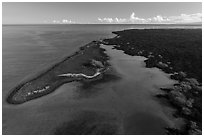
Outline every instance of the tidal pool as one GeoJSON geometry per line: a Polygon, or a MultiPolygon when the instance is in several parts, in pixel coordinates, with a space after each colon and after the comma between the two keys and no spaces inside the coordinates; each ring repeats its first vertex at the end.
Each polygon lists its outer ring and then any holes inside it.
{"type": "Polygon", "coordinates": [[[119,50],[113,49],[113,46],[101,45],[101,46],[110,57],[109,62],[114,70],[117,72],[119,79],[106,82],[98,83],[88,88],[82,88],[82,84],[75,82],[65,84],[49,95],[27,102],[21,105],[5,105],[4,108],[7,114],[3,122],[5,123],[3,127],[4,134],[165,134],[165,127],[179,127],[182,122],[182,119],[177,119],[172,116],[174,109],[167,106],[160,102],[154,95],[163,92],[158,89],[162,87],[172,86],[176,81],[169,79],[169,75],[156,68],[145,68],[144,57],[138,56],[130,56],[119,50]]]}

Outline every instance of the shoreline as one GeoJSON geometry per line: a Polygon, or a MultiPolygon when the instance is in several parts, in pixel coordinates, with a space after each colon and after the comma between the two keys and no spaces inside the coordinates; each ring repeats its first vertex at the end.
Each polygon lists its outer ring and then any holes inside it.
{"type": "MultiPolygon", "coordinates": [[[[69,56],[64,58],[60,61],[51,66],[47,69],[24,81],[20,83],[10,91],[8,96],[6,100],[10,104],[20,104],[28,101],[33,99],[41,97],[55,91],[58,87],[66,83],[72,82],[75,81],[90,81],[90,79],[85,77],[73,77],[61,79],[58,78],[58,76],[54,86],[49,86],[45,84],[44,85],[44,86],[39,89],[39,85],[36,85],[36,89],[35,90],[35,86],[29,88],[34,90],[33,91],[32,93],[31,93],[27,91],[27,95],[24,93],[17,95],[21,89],[22,88],[26,85],[28,85],[34,81],[36,81],[42,77],[47,73],[48,73],[64,63],[69,60],[73,60],[79,56],[89,56],[85,59],[85,63],[81,61],[82,65],[78,65],[78,69],[82,69],[83,70],[85,75],[89,75],[93,73],[98,69],[96,68],[101,68],[100,70],[101,74],[96,77],[91,78],[91,80],[96,79],[102,75],[103,75],[108,67],[108,63],[107,62],[108,58],[106,54],[105,56],[104,49],[100,48],[99,42],[94,41],[82,47],[80,47],[78,51],[74,53],[69,56]],[[91,62],[95,57],[98,61],[95,65],[91,62]],[[88,55],[91,51],[98,53],[98,55],[88,55]],[[15,96],[19,97],[19,100],[14,100],[15,96]],[[81,66],[86,67],[87,70],[80,68],[81,66]],[[87,54],[83,55],[85,51],[90,51],[87,54]],[[99,64],[96,64],[100,62],[100,66],[96,66],[99,64]]],[[[22,91],[25,92],[26,92],[26,91],[22,91]]]]}
{"type": "Polygon", "coordinates": [[[111,39],[106,39],[102,42],[107,45],[115,45],[114,48],[118,50],[123,50],[125,54],[133,56],[143,56],[147,58],[145,61],[147,68],[151,68],[155,67],[160,69],[166,73],[171,75],[170,78],[178,81],[178,84],[174,84],[173,88],[162,87],[160,88],[163,92],[162,94],[154,95],[157,97],[166,99],[171,106],[177,110],[173,117],[182,117],[185,121],[185,126],[180,129],[172,128],[165,128],[169,132],[166,134],[202,134],[202,79],[201,75],[202,71],[202,62],[201,64],[202,57],[202,53],[200,49],[202,48],[202,37],[201,29],[194,30],[178,29],[148,29],[144,30],[134,29],[129,30],[118,31],[112,32],[117,36],[111,39]],[[195,71],[195,67],[189,67],[185,68],[186,64],[189,60],[193,63],[188,65],[197,64],[198,66],[195,71]],[[191,58],[186,58],[186,54],[190,54],[191,58]],[[185,46],[185,52],[182,51],[185,46]]]}
{"type": "Polygon", "coordinates": [[[167,100],[171,106],[178,111],[173,116],[184,118],[186,123],[185,126],[180,129],[166,128],[168,134],[202,134],[202,123],[200,117],[202,120],[202,107],[200,107],[202,100],[202,78],[200,78],[200,66],[199,62],[200,48],[200,29],[180,29],[135,29],[131,30],[127,30],[112,32],[117,35],[113,38],[106,39],[99,41],[94,41],[84,46],[80,47],[78,51],[56,63],[42,72],[20,83],[10,91],[7,101],[10,104],[21,104],[34,99],[44,96],[53,92],[62,85],[70,82],[77,81],[84,83],[90,82],[89,87],[92,83],[103,82],[103,76],[106,76],[106,72],[109,67],[108,61],[109,57],[104,52],[105,50],[100,47],[100,44],[111,45],[115,45],[114,48],[118,50],[123,50],[125,54],[133,56],[141,56],[146,57],[145,63],[147,68],[157,67],[166,73],[171,75],[171,79],[179,81],[171,88],[163,87],[159,88],[164,92],[161,94],[155,95],[158,99],[163,98],[167,100]],[[186,53],[190,53],[193,62],[194,60],[198,65],[195,71],[190,68],[183,70],[182,67],[187,59],[184,58],[186,53]],[[191,53],[192,47],[186,47],[181,43],[187,44],[187,46],[196,43],[199,48],[191,53]],[[171,60],[178,58],[179,53],[183,53],[184,56],[181,55],[181,60],[171,60]],[[193,52],[199,53],[195,59],[193,56],[193,52]],[[183,48],[187,48],[187,52],[179,51],[183,48]],[[174,55],[172,48],[177,50],[174,55]],[[193,30],[193,34],[199,34],[194,36],[190,33],[193,30]],[[177,39],[176,36],[181,36],[181,39],[177,39]],[[188,38],[193,36],[193,40],[188,38]],[[69,63],[73,63],[70,66],[69,63]],[[176,42],[181,44],[177,44],[176,42]]]}

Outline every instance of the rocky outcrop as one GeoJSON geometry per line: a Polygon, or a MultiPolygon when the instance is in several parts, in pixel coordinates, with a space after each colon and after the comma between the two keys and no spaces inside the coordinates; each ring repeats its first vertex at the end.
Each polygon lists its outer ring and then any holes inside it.
{"type": "Polygon", "coordinates": [[[172,90],[168,95],[169,98],[172,103],[177,106],[180,107],[184,106],[186,102],[186,98],[182,93],[175,90],[172,90]]]}
{"type": "Polygon", "coordinates": [[[178,74],[184,79],[177,84],[175,84],[173,88],[159,88],[164,91],[165,91],[166,94],[163,93],[155,96],[160,97],[162,97],[167,98],[170,102],[172,104],[177,108],[177,116],[180,116],[186,119],[186,124],[185,131],[181,131],[175,130],[169,128],[168,131],[176,134],[180,133],[181,134],[199,135],[202,134],[201,130],[198,125],[196,124],[200,122],[198,117],[201,117],[202,113],[200,110],[202,105],[201,103],[196,96],[201,95],[202,90],[201,86],[197,80],[193,78],[183,78],[187,75],[182,74],[178,74]],[[196,105],[194,104],[197,103],[196,105]]]}
{"type": "Polygon", "coordinates": [[[167,68],[169,66],[167,64],[160,61],[160,62],[157,63],[157,67],[160,68],[167,68]]]}
{"type": "Polygon", "coordinates": [[[192,121],[189,122],[189,127],[188,134],[191,135],[202,135],[202,131],[200,129],[199,130],[197,125],[196,122],[192,121]]]}
{"type": "Polygon", "coordinates": [[[180,73],[175,73],[169,77],[171,77],[171,79],[179,80],[180,81],[184,80],[185,77],[186,79],[187,74],[184,72],[178,72],[180,73]]]}

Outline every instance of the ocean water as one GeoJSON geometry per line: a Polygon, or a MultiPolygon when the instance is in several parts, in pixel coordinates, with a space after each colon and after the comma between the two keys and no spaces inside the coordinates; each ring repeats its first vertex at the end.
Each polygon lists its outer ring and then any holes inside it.
{"type": "MultiPolygon", "coordinates": [[[[52,134],[56,127],[60,126],[63,122],[70,121],[83,111],[87,112],[92,111],[101,111],[107,110],[108,113],[112,113],[120,103],[117,99],[115,100],[109,97],[115,98],[115,92],[110,91],[110,93],[100,94],[101,92],[110,90],[111,88],[107,89],[107,84],[99,86],[89,90],[92,90],[97,92],[93,95],[88,91],[87,93],[91,94],[89,98],[80,98],[78,97],[81,93],[78,88],[78,83],[70,83],[63,86],[58,89],[59,90],[47,96],[19,105],[9,105],[5,100],[11,89],[21,81],[26,79],[53,64],[62,58],[69,55],[78,50],[78,48],[94,40],[98,40],[100,39],[114,37],[114,35],[110,33],[113,31],[128,29],[140,29],[151,28],[155,29],[160,28],[196,28],[201,26],[193,26],[185,25],[181,26],[171,25],[2,25],[2,72],[2,85],[3,123],[3,134],[52,134]],[[106,105],[111,105],[111,101],[115,101],[112,106],[112,107],[106,105]],[[107,99],[109,99],[109,103],[107,103],[107,99]]],[[[161,125],[168,125],[168,118],[164,119],[166,113],[162,113],[158,119],[161,119],[161,125]]],[[[148,92],[141,96],[148,99],[151,92],[148,92]],[[143,95],[148,94],[148,97],[143,95]]],[[[163,133],[162,127],[158,126],[156,130],[159,133],[163,133]]],[[[169,83],[167,76],[163,76],[159,81],[163,79],[167,79],[167,83],[169,83]]],[[[143,129],[138,129],[138,133],[143,133],[143,129]]],[[[143,113],[135,113],[135,115],[143,115],[143,113]]],[[[136,129],[139,126],[133,125],[136,129]]],[[[150,133],[154,130],[150,128],[150,133]]],[[[153,108],[155,109],[160,105],[156,104],[157,107],[153,108]]],[[[127,133],[133,133],[132,130],[127,133]]],[[[147,79],[149,73],[144,72],[147,74],[147,79]]],[[[120,90],[116,90],[120,94],[120,90]]],[[[163,74],[158,73],[158,76],[163,74]]],[[[139,118],[134,120],[139,121],[139,118]]],[[[141,71],[143,69],[137,69],[141,71]]],[[[144,79],[146,75],[143,75],[144,79]]],[[[134,95],[140,95],[139,93],[134,95]]],[[[149,118],[154,115],[150,115],[149,118]]],[[[128,126],[131,124],[125,124],[128,126]]],[[[145,123],[144,125],[141,127],[145,127],[145,123]]],[[[135,68],[137,68],[136,64],[135,68]]]]}

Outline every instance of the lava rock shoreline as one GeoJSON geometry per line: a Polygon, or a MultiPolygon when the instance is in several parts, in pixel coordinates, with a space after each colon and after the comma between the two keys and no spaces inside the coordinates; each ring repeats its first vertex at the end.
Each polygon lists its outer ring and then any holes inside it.
{"type": "Polygon", "coordinates": [[[164,92],[155,96],[159,98],[164,98],[168,100],[169,104],[173,106],[178,111],[173,115],[176,117],[180,117],[184,119],[185,125],[179,129],[167,127],[167,134],[191,134],[193,135],[198,134],[202,134],[202,30],[200,29],[143,29],[145,30],[137,29],[130,29],[132,30],[116,31],[112,33],[117,35],[116,37],[109,39],[104,39],[102,44],[110,45],[114,45],[114,49],[123,50],[125,54],[136,56],[143,56],[147,58],[145,61],[147,69],[148,68],[156,67],[169,74],[170,74],[170,78],[178,81],[178,84],[174,84],[173,88],[160,87],[164,92]]]}

